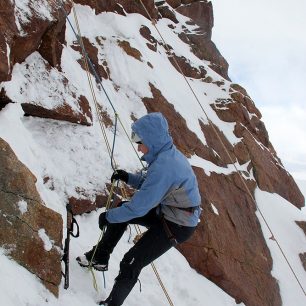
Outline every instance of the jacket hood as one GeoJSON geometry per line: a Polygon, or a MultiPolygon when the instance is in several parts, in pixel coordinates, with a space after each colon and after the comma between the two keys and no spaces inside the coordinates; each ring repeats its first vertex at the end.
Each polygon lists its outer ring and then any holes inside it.
{"type": "Polygon", "coordinates": [[[143,144],[147,145],[149,152],[142,157],[148,164],[152,163],[160,152],[170,149],[173,144],[173,140],[169,133],[167,120],[165,118],[162,114],[158,112],[153,112],[155,113],[150,113],[142,117],[136,121],[132,125],[132,129],[141,139],[143,144]]]}

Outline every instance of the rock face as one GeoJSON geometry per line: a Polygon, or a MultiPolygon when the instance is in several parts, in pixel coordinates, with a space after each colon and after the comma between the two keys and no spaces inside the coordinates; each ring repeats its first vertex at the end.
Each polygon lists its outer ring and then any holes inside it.
{"type": "MultiPolygon", "coordinates": [[[[2,34],[0,36],[0,82],[11,79],[12,66],[16,63],[22,63],[30,54],[39,49],[50,63],[58,66],[60,62],[61,52],[61,43],[63,43],[64,28],[65,17],[60,7],[55,7],[53,1],[49,0],[30,0],[25,14],[24,7],[20,6],[9,0],[2,0],[0,6],[0,30],[2,34]]],[[[67,10],[70,9],[69,5],[65,5],[67,10]]]]}
{"type": "Polygon", "coordinates": [[[200,1],[196,0],[190,1],[177,1],[176,0],[174,4],[172,0],[166,1],[174,7],[176,11],[190,18],[199,28],[196,34],[186,31],[180,35],[181,39],[190,45],[193,52],[201,59],[211,61],[210,67],[225,78],[229,80],[228,73],[228,64],[218,50],[215,45],[211,40],[212,31],[213,25],[213,14],[212,3],[209,1],[200,1]],[[178,2],[182,2],[179,5],[178,2]]]}
{"type": "Polygon", "coordinates": [[[5,249],[7,255],[15,260],[39,278],[51,292],[58,296],[58,286],[61,280],[61,256],[60,252],[62,237],[62,230],[63,226],[61,216],[43,205],[35,186],[36,179],[32,173],[19,161],[9,146],[4,140],[0,138],[0,226],[1,230],[0,235],[0,246],[5,249]]]}
{"type": "MultiPolygon", "coordinates": [[[[210,279],[235,298],[237,303],[243,302],[247,305],[282,305],[277,282],[267,271],[272,271],[272,260],[268,249],[262,236],[261,229],[255,214],[256,209],[250,198],[246,196],[244,189],[240,184],[237,174],[228,176],[213,174],[207,176],[202,169],[194,168],[198,178],[202,197],[202,204],[203,210],[199,229],[191,239],[178,248],[186,256],[191,264],[197,271],[210,279]],[[204,190],[210,190],[209,194],[204,190]]],[[[250,190],[254,190],[254,186],[249,186],[250,190]]]]}
{"type": "MultiPolygon", "coordinates": [[[[255,214],[256,208],[254,203],[248,195],[237,173],[227,176],[215,174],[206,175],[202,169],[194,168],[200,187],[203,211],[199,228],[191,239],[178,248],[184,254],[193,268],[210,279],[232,295],[238,303],[243,302],[247,305],[281,305],[278,285],[273,277],[266,272],[272,270],[272,260],[268,249],[262,236],[260,224],[255,214]],[[218,210],[218,216],[214,211],[213,206],[218,210]]],[[[171,133],[177,146],[186,156],[195,154],[222,166],[227,157],[220,147],[220,143],[216,140],[212,131],[206,131],[204,126],[203,131],[206,136],[212,136],[208,146],[204,147],[197,137],[187,128],[182,117],[175,112],[174,108],[152,84],[151,86],[153,98],[144,98],[143,100],[148,112],[159,110],[165,115],[169,123],[171,133]],[[212,149],[219,154],[214,154],[212,149]]],[[[245,180],[252,194],[256,186],[255,182],[245,180]]],[[[228,150],[233,152],[234,148],[228,144],[228,150]]]]}
{"type": "MultiPolygon", "coordinates": [[[[118,54],[132,58],[137,69],[143,64],[150,67],[154,74],[154,65],[145,59],[148,51],[157,56],[162,53],[177,73],[191,79],[193,83],[201,82],[207,86],[215,86],[222,94],[228,90],[226,98],[219,98],[207,102],[219,121],[233,126],[233,133],[239,140],[233,145],[219,127],[200,115],[198,120],[199,134],[191,130],[183,116],[154,83],[148,83],[150,94],[137,96],[138,89],[134,82],[122,89],[113,80],[116,71],[122,68],[108,62],[105,53],[111,49],[105,37],[82,37],[85,48],[100,76],[120,99],[132,100],[136,97],[141,101],[148,112],[161,111],[168,120],[171,134],[177,147],[188,157],[196,156],[220,168],[235,164],[243,169],[239,171],[252,195],[257,187],[269,192],[277,193],[299,208],[304,206],[304,199],[295,182],[284,168],[271,143],[260,113],[244,88],[229,81],[227,63],[211,40],[213,21],[212,2],[203,0],[170,0],[164,1],[144,0],[140,1],[128,0],[113,1],[75,0],[77,4],[90,6],[96,13],[111,12],[124,16],[134,12],[154,20],[167,19],[169,28],[180,42],[184,41],[203,65],[196,66],[182,54],[176,54],[175,46],[161,40],[148,25],[140,25],[136,34],[140,36],[145,49],[138,50],[134,46],[132,37],[113,35],[110,44],[117,45],[118,54]],[[179,13],[191,19],[186,23],[179,26],[179,13]],[[221,77],[215,81],[209,73],[212,69],[221,77]],[[231,84],[227,89],[224,83],[231,84]]],[[[282,303],[277,282],[271,275],[272,259],[256,215],[256,207],[236,170],[230,174],[206,173],[202,168],[194,167],[199,183],[202,199],[203,212],[199,227],[192,239],[178,248],[194,268],[236,299],[237,303],[243,302],[246,306],[280,306],[282,303]]],[[[93,117],[89,101],[90,97],[70,83],[61,60],[64,49],[69,49],[70,55],[81,68],[86,68],[81,58],[81,50],[76,41],[65,43],[65,17],[60,7],[51,6],[52,0],[29,0],[30,21],[22,18],[21,13],[15,22],[14,11],[21,12],[22,8],[15,7],[11,0],[3,0],[0,5],[0,46],[0,82],[12,79],[19,87],[19,91],[9,86],[9,82],[0,83],[0,110],[8,103],[15,102],[21,104],[25,114],[91,126],[93,117]],[[17,77],[11,72],[15,64],[22,73],[17,77]],[[39,10],[39,6],[47,8],[45,16],[39,10]]],[[[0,140],[0,187],[1,199],[0,226],[5,230],[0,232],[0,242],[10,256],[35,274],[56,294],[60,278],[60,256],[57,248],[61,246],[62,219],[42,205],[35,187],[35,178],[16,158],[7,144],[0,140]]],[[[81,198],[68,194],[67,199],[77,215],[101,207],[106,198],[101,190],[96,191],[96,200],[81,198]]],[[[112,115],[101,103],[98,107],[105,127],[112,130],[114,123],[112,115]]],[[[305,253],[299,255],[305,267],[305,253]]],[[[131,112],[130,117],[135,121],[137,116],[131,112]]],[[[71,7],[66,3],[65,9],[69,12],[71,7]]],[[[71,186],[75,189],[83,186],[71,186]]]]}
{"type": "MultiPolygon", "coordinates": [[[[117,1],[113,0],[106,1],[86,0],[77,0],[73,2],[81,4],[88,5],[96,10],[97,15],[102,12],[115,12],[119,14],[126,15],[126,13],[137,13],[141,14],[146,17],[148,17],[147,13],[142,5],[140,1],[121,0],[117,1]]],[[[158,13],[153,0],[142,0],[142,2],[147,9],[150,14],[151,14],[152,18],[156,19],[158,14],[158,13]]]]}

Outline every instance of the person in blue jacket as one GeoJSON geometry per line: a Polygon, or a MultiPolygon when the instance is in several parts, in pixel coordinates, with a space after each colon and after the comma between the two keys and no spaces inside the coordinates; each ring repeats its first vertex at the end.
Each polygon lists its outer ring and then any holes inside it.
{"type": "Polygon", "coordinates": [[[137,190],[130,201],[121,202],[119,206],[102,213],[99,218],[99,227],[106,230],[97,247],[77,258],[80,265],[87,268],[91,260],[94,268],[101,271],[107,270],[110,255],[123,234],[128,224],[138,224],[149,228],[138,241],[124,256],[120,264],[120,271],[109,296],[105,301],[101,301],[99,305],[116,306],[121,306],[137,281],[142,268],[149,264],[174,246],[187,240],[193,233],[199,221],[201,210],[200,206],[201,200],[196,177],[187,159],[175,146],[169,133],[167,121],[161,113],[156,112],[147,114],[136,121],[132,126],[132,140],[138,144],[138,151],[143,153],[142,160],[146,161],[148,165],[147,173],[129,173],[123,170],[116,170],[110,180],[121,180],[137,190]]]}

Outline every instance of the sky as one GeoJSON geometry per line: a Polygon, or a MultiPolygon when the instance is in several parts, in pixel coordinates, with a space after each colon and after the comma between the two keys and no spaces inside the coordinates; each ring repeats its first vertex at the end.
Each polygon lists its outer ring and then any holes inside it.
{"type": "Polygon", "coordinates": [[[221,53],[229,63],[229,74],[231,79],[246,88],[251,97],[261,112],[272,143],[286,168],[297,179],[306,180],[306,94],[306,37],[304,33],[306,28],[306,0],[258,0],[254,1],[246,0],[212,0],[214,11],[214,18],[213,39],[221,53]]]}

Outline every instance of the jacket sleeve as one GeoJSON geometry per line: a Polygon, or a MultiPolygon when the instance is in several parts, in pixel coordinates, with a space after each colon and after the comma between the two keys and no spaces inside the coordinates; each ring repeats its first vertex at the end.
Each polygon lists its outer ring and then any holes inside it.
{"type": "Polygon", "coordinates": [[[173,181],[169,177],[168,171],[163,171],[160,166],[155,168],[153,164],[149,169],[146,178],[141,187],[139,191],[134,194],[130,201],[124,204],[120,207],[115,208],[108,211],[106,216],[107,220],[111,223],[117,223],[126,222],[132,219],[143,216],[160,203],[171,187],[173,181]]]}
{"type": "Polygon", "coordinates": [[[137,172],[139,173],[128,173],[128,180],[127,184],[136,189],[140,189],[142,184],[143,183],[145,179],[145,175],[141,172],[137,172]]]}

